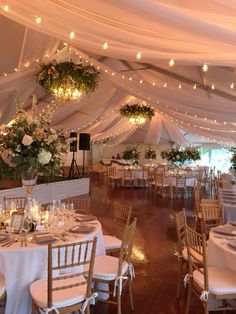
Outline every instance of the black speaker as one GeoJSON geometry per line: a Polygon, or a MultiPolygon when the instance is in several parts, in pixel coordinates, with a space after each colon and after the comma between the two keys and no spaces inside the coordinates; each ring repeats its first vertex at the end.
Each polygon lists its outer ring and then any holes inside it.
{"type": "Polygon", "coordinates": [[[80,133],[79,136],[79,150],[90,150],[90,134],[86,133],[80,133]]]}
{"type": "Polygon", "coordinates": [[[70,139],[72,139],[73,137],[74,140],[70,142],[70,152],[77,152],[77,133],[75,132],[70,132],[70,139]]]}

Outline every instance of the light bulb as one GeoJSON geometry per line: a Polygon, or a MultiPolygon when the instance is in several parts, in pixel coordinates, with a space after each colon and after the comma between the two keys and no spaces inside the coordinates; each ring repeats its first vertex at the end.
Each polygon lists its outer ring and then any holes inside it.
{"type": "Polygon", "coordinates": [[[208,71],[208,67],[207,63],[204,63],[204,65],[202,67],[203,72],[207,72],[208,71]]]}
{"type": "Polygon", "coordinates": [[[103,45],[103,49],[106,50],[108,47],[109,45],[107,40],[103,45]]]}
{"type": "Polygon", "coordinates": [[[35,20],[36,24],[40,24],[42,21],[41,17],[36,17],[35,20]]]}
{"type": "Polygon", "coordinates": [[[139,61],[142,57],[142,53],[140,51],[136,54],[136,57],[139,61]]]}
{"type": "Polygon", "coordinates": [[[174,66],[175,62],[173,58],[169,60],[169,66],[172,67],[174,66]]]}

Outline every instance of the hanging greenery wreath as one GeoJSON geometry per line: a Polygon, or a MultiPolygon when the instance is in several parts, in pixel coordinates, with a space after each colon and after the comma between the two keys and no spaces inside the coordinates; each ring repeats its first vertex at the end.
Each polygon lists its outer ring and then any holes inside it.
{"type": "Polygon", "coordinates": [[[58,63],[54,60],[47,64],[41,64],[41,71],[37,75],[37,79],[39,83],[46,92],[50,92],[57,98],[65,100],[76,100],[82,96],[90,93],[94,91],[98,87],[99,79],[99,73],[93,66],[89,65],[76,64],[71,61],[67,61],[58,63]]]}
{"type": "Polygon", "coordinates": [[[151,120],[154,115],[155,115],[155,111],[151,106],[147,105],[141,105],[137,103],[138,104],[127,104],[123,105],[120,109],[120,113],[123,117],[131,119],[134,118],[142,118],[146,120],[147,119],[151,120]]]}

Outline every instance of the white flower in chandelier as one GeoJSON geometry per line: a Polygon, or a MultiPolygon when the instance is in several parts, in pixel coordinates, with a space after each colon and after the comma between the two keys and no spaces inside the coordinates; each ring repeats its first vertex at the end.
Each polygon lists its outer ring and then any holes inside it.
{"type": "Polygon", "coordinates": [[[21,146],[19,145],[18,144],[15,150],[17,152],[21,152],[21,146]]]}
{"type": "Polygon", "coordinates": [[[33,138],[29,135],[25,134],[22,140],[22,144],[26,146],[32,145],[30,144],[33,142],[33,138]]]}
{"type": "Polygon", "coordinates": [[[44,149],[42,149],[38,155],[37,157],[40,164],[44,165],[49,163],[51,159],[52,155],[49,151],[47,151],[44,149]]]}
{"type": "Polygon", "coordinates": [[[179,160],[180,159],[180,155],[178,155],[180,154],[176,155],[176,159],[179,160]]]}

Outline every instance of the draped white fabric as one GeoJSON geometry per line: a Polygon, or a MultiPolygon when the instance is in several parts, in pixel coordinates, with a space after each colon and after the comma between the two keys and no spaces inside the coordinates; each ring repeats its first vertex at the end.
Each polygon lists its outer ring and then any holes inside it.
{"type": "MultiPolygon", "coordinates": [[[[127,102],[145,101],[156,109],[156,116],[141,129],[144,134],[142,140],[147,144],[156,144],[162,139],[162,131],[166,130],[171,140],[187,146],[188,142],[184,136],[185,132],[199,135],[202,141],[214,141],[218,143],[233,144],[236,130],[235,117],[235,107],[236,93],[229,87],[235,78],[234,69],[222,67],[226,65],[235,66],[236,23],[235,19],[236,7],[234,1],[202,0],[196,2],[185,0],[180,1],[170,0],[161,1],[141,0],[123,0],[119,1],[103,0],[86,1],[80,0],[55,0],[35,1],[23,0],[8,3],[10,9],[6,14],[2,9],[1,14],[25,26],[20,32],[22,36],[16,66],[19,71],[0,78],[0,122],[5,123],[10,120],[15,109],[14,99],[18,98],[28,106],[30,101],[30,97],[34,92],[40,100],[40,105],[43,110],[50,102],[50,98],[46,97],[36,82],[35,76],[39,68],[36,59],[45,61],[55,59],[59,61],[71,58],[78,63],[80,55],[101,69],[101,81],[96,92],[84,98],[78,103],[67,103],[59,106],[52,123],[56,127],[61,127],[68,131],[74,130],[91,133],[92,139],[98,141],[110,138],[108,144],[116,144],[125,140],[136,128],[120,116],[118,107],[127,102]],[[66,47],[56,54],[56,49],[61,47],[60,39],[70,43],[73,47],[70,52],[66,47]],[[211,68],[204,74],[198,66],[206,62],[211,68]],[[176,65],[171,69],[166,64],[170,58],[174,58],[176,65]],[[39,16],[42,20],[41,24],[36,24],[34,19],[39,16]],[[76,34],[72,42],[69,35],[72,30],[76,34]],[[142,55],[141,61],[136,59],[136,54],[140,51],[142,55]],[[108,42],[108,48],[104,50],[102,45],[108,42]],[[89,51],[88,56],[80,51],[89,51]],[[193,83],[198,87],[193,91],[193,83]],[[209,88],[214,83],[214,89],[209,88]]],[[[0,22],[7,23],[2,16],[0,22]]],[[[6,3],[0,0],[2,8],[6,3]]]]}

